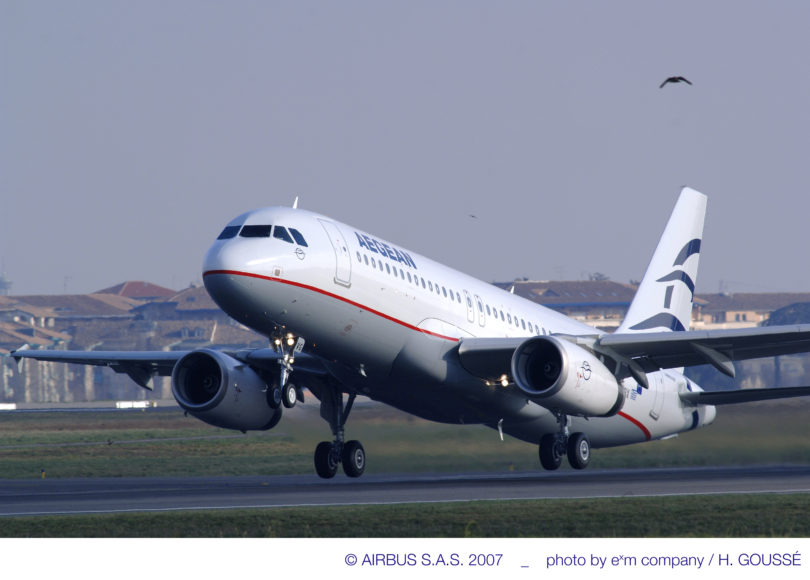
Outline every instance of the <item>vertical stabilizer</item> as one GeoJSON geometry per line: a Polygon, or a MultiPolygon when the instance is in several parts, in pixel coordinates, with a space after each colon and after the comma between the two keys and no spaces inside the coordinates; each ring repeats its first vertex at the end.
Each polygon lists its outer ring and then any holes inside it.
{"type": "Polygon", "coordinates": [[[706,195],[684,186],[641,283],[624,320],[618,329],[618,333],[688,330],[690,323],[707,200],[706,195]]]}

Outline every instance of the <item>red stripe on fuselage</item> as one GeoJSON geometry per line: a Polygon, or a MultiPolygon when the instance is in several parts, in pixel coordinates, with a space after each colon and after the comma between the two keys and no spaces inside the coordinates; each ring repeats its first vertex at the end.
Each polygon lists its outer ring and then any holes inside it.
{"type": "Polygon", "coordinates": [[[651,439],[651,433],[641,422],[636,419],[625,413],[620,411],[618,415],[624,418],[632,423],[638,427],[644,434],[646,439],[649,440],[651,439]]]}
{"type": "Polygon", "coordinates": [[[336,299],[361,309],[398,324],[406,328],[442,339],[454,342],[459,342],[458,338],[451,337],[432,332],[418,327],[366,306],[341,296],[313,286],[289,280],[261,275],[249,272],[230,270],[213,270],[204,272],[203,277],[210,275],[233,275],[259,279],[273,282],[277,282],[315,292],[328,297],[336,299]]]}

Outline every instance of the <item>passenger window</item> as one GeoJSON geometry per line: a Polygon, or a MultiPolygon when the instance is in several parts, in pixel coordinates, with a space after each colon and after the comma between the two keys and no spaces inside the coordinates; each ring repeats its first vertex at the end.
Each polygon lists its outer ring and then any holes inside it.
{"type": "Polygon", "coordinates": [[[374,258],[372,256],[371,260],[371,264],[372,268],[376,268],[376,263],[374,258]]]}
{"type": "Polygon", "coordinates": [[[411,282],[412,282],[412,278],[410,272],[408,272],[407,275],[408,281],[411,282]]]}
{"type": "Polygon", "coordinates": [[[369,261],[367,255],[366,256],[364,253],[363,258],[365,265],[368,265],[369,263],[369,261]]]}
{"type": "Polygon", "coordinates": [[[218,237],[218,240],[230,239],[236,237],[240,230],[242,226],[228,226],[224,228],[224,229],[218,237]]]}
{"type": "Polygon", "coordinates": [[[390,274],[391,272],[391,270],[388,264],[386,262],[385,266],[387,273],[390,274]]]}
{"type": "Polygon", "coordinates": [[[426,284],[424,278],[422,278],[420,277],[422,287],[425,288],[426,288],[426,284]]]}
{"type": "Polygon", "coordinates": [[[488,316],[491,315],[490,306],[488,305],[486,305],[486,311],[488,316]]]}
{"type": "Polygon", "coordinates": [[[428,286],[430,291],[432,292],[433,290],[433,285],[431,281],[428,281],[428,286]]]}
{"type": "Polygon", "coordinates": [[[245,225],[242,229],[240,233],[240,237],[251,238],[255,238],[270,237],[272,225],[245,225]]]}
{"type": "Polygon", "coordinates": [[[357,257],[357,261],[362,264],[362,258],[360,253],[359,251],[356,253],[357,257]]]}
{"type": "Polygon", "coordinates": [[[444,297],[446,298],[447,296],[447,292],[445,288],[446,287],[442,287],[442,292],[444,297]]]}
{"type": "Polygon", "coordinates": [[[308,246],[302,234],[297,230],[293,228],[289,228],[289,231],[292,235],[296,243],[307,248],[308,246]]]}
{"type": "Polygon", "coordinates": [[[294,242],[292,238],[286,228],[281,226],[275,226],[273,232],[273,237],[284,241],[293,244],[294,242]]]}
{"type": "Polygon", "coordinates": [[[521,319],[521,325],[524,330],[526,329],[526,325],[524,319],[521,319]]]}

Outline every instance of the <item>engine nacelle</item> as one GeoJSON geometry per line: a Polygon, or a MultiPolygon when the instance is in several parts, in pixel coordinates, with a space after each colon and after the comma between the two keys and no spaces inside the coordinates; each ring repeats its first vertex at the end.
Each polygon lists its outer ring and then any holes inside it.
{"type": "Polygon", "coordinates": [[[265,381],[247,365],[219,351],[208,349],[200,349],[187,354],[176,363],[172,373],[172,392],[179,405],[191,415],[214,426],[242,431],[251,430],[267,430],[276,425],[281,417],[281,407],[273,408],[268,401],[268,387],[265,381]]]}
{"type": "Polygon", "coordinates": [[[528,339],[515,350],[511,361],[512,376],[516,384],[530,399],[547,408],[570,415],[604,417],[615,415],[622,408],[624,401],[624,391],[614,376],[594,354],[568,341],[548,336],[539,336],[528,339]]]}

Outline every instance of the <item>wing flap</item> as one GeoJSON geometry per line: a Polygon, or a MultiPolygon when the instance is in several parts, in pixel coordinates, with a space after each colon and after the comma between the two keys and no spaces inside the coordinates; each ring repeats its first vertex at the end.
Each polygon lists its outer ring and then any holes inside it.
{"type": "Polygon", "coordinates": [[[10,356],[19,362],[23,358],[41,361],[67,363],[97,366],[106,366],[118,373],[126,374],[137,384],[143,388],[152,390],[151,379],[156,375],[169,376],[178,360],[189,351],[146,351],[138,352],[116,351],[75,351],[53,350],[34,350],[24,347],[11,352],[10,356]]]}
{"type": "MultiPolygon", "coordinates": [[[[192,351],[86,351],[40,350],[30,349],[24,346],[9,354],[17,361],[25,359],[96,366],[106,366],[118,373],[126,374],[141,387],[152,390],[151,379],[155,376],[170,376],[177,362],[192,351]]],[[[222,350],[222,352],[250,366],[269,371],[279,371],[279,363],[284,364],[284,355],[270,348],[249,350],[233,351],[222,350]]],[[[329,373],[320,357],[299,352],[294,359],[294,372],[322,376],[329,373]]]]}
{"type": "Polygon", "coordinates": [[[730,361],[801,353],[810,351],[810,325],[791,325],[787,326],[761,327],[729,330],[716,330],[646,333],[620,333],[601,336],[596,342],[593,348],[636,361],[647,371],[703,364],[711,364],[726,374],[731,372],[730,361]]]}

